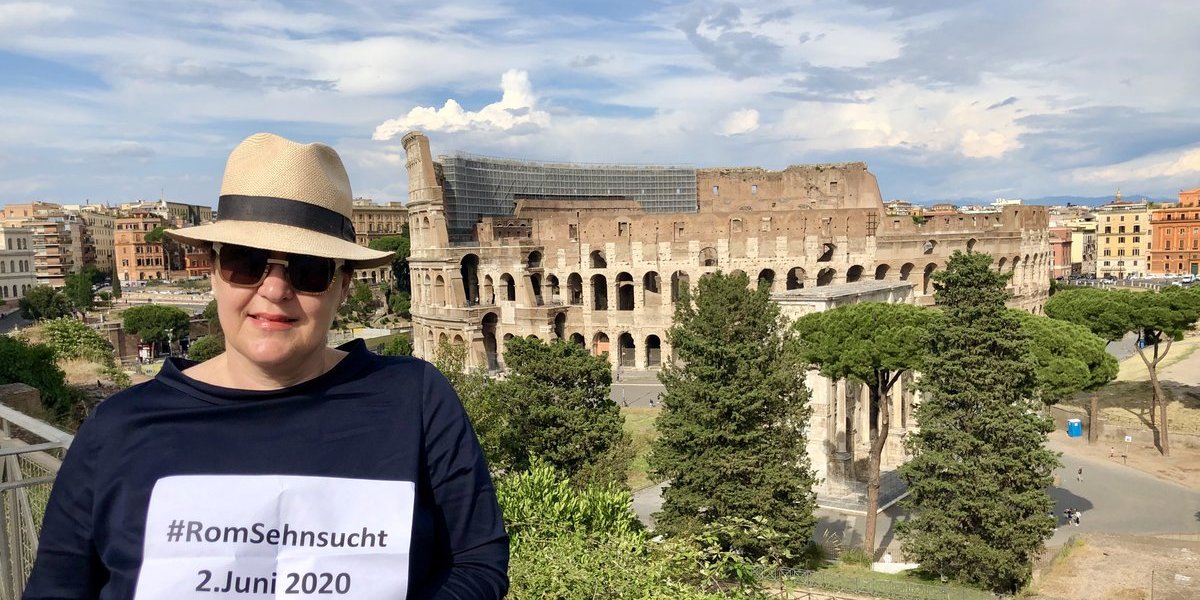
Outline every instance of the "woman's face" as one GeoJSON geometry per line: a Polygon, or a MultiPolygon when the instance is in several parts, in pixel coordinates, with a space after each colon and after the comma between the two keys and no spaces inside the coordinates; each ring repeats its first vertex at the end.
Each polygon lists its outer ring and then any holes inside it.
{"type": "MultiPolygon", "coordinates": [[[[272,264],[266,278],[256,287],[239,287],[227,284],[218,273],[212,276],[213,293],[216,299],[218,316],[226,341],[226,352],[230,358],[247,361],[267,371],[285,369],[295,374],[302,372],[310,365],[324,364],[328,332],[339,306],[346,296],[350,280],[349,275],[339,270],[328,290],[318,295],[297,293],[289,284],[282,265],[272,264]]],[[[273,258],[287,258],[284,253],[272,253],[273,258]]]]}

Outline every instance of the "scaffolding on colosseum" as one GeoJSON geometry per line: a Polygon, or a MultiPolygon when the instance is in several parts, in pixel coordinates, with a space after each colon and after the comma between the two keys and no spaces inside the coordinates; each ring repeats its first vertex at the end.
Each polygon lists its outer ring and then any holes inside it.
{"type": "Polygon", "coordinates": [[[446,210],[451,237],[459,241],[468,236],[481,217],[513,215],[516,197],[543,197],[588,199],[617,198],[637,201],[646,212],[695,212],[697,208],[696,168],[689,166],[593,164],[510,160],[458,152],[438,157],[443,178],[446,210]]]}

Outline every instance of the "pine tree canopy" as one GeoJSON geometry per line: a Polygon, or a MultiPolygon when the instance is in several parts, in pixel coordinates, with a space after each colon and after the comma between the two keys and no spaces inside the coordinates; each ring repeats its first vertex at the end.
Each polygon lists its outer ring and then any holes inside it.
{"type": "MultiPolygon", "coordinates": [[[[731,518],[764,519],[765,526],[782,535],[797,558],[814,530],[814,478],[806,451],[805,429],[810,415],[803,365],[785,347],[789,335],[776,306],[765,289],[752,290],[745,274],[733,276],[717,273],[702,276],[694,293],[685,294],[676,307],[673,327],[668,334],[677,363],[666,367],[659,376],[666,389],[657,426],[660,436],[653,446],[650,464],[654,474],[671,481],[664,493],[663,510],[656,516],[658,529],[669,533],[686,531],[731,518]]],[[[750,535],[724,540],[728,545],[758,557],[769,552],[750,535]]]]}

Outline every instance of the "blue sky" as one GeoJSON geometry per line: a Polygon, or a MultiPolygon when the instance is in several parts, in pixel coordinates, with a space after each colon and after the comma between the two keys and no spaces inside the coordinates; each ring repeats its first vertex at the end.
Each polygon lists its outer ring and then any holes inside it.
{"type": "Polygon", "coordinates": [[[343,154],[356,194],[387,202],[407,197],[399,139],[410,128],[427,132],[435,154],[457,151],[530,159],[780,168],[808,162],[865,161],[878,177],[885,198],[930,199],[1108,195],[1116,190],[1167,198],[1200,185],[1200,2],[875,0],[790,2],[536,1],[399,2],[361,1],[248,2],[244,0],[0,2],[0,202],[117,202],[157,197],[202,204],[215,203],[225,157],[239,140],[259,130],[332,145],[343,154]]]}

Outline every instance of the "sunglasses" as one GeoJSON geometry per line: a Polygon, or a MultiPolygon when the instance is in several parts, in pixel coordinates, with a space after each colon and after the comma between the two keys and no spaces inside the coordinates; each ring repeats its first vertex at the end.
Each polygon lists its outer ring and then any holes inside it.
{"type": "Polygon", "coordinates": [[[216,242],[212,245],[216,255],[217,270],[222,280],[234,287],[252,288],[261,285],[273,264],[282,265],[286,280],[292,289],[299,293],[315,295],[323,294],[329,289],[339,269],[345,264],[343,260],[302,254],[286,253],[284,258],[272,258],[272,251],[216,242]]]}

